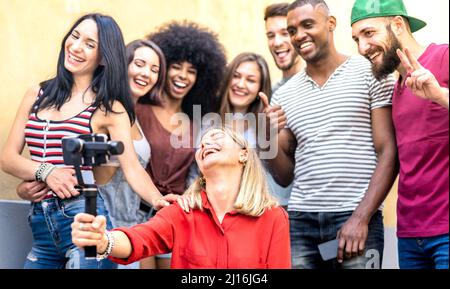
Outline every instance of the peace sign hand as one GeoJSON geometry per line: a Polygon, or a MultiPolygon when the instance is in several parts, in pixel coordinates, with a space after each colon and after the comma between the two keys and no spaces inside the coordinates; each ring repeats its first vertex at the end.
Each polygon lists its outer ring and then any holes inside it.
{"type": "Polygon", "coordinates": [[[428,70],[423,67],[411,53],[406,47],[403,52],[399,49],[397,49],[397,54],[399,57],[403,66],[404,66],[407,71],[408,75],[405,82],[406,86],[418,97],[438,103],[441,101],[442,89],[440,85],[433,74],[428,70]]]}

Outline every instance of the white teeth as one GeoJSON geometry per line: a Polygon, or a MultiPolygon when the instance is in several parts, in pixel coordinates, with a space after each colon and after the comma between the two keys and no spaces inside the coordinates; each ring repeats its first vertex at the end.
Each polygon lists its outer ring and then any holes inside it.
{"type": "Polygon", "coordinates": [[[216,149],[208,149],[204,151],[203,152],[203,159],[207,156],[214,153],[218,152],[218,150],[216,149]]]}
{"type": "Polygon", "coordinates": [[[277,54],[286,53],[290,50],[286,49],[283,49],[285,50],[278,50],[274,52],[277,54]]]}
{"type": "Polygon", "coordinates": [[[187,84],[180,82],[176,82],[178,81],[174,82],[175,86],[179,87],[180,88],[186,88],[187,86],[187,84]]]}
{"type": "Polygon", "coordinates": [[[202,153],[202,157],[203,159],[207,156],[214,153],[219,152],[219,150],[217,149],[212,148],[204,150],[203,155],[202,153]]]}
{"type": "Polygon", "coordinates": [[[378,53],[373,54],[369,56],[370,60],[373,60],[380,55],[379,51],[378,53]]]}
{"type": "Polygon", "coordinates": [[[142,86],[146,86],[149,84],[147,82],[137,79],[136,78],[135,83],[137,83],[137,84],[142,86]]]}
{"type": "Polygon", "coordinates": [[[233,93],[239,96],[245,96],[246,94],[247,93],[237,90],[233,90],[233,93]]]}
{"type": "Polygon", "coordinates": [[[312,45],[313,43],[309,41],[308,42],[304,42],[300,47],[300,49],[303,49],[308,47],[312,45]]]}
{"type": "Polygon", "coordinates": [[[72,60],[79,62],[82,62],[84,60],[79,58],[78,58],[71,54],[69,54],[69,58],[72,60]]]}
{"type": "Polygon", "coordinates": [[[277,57],[282,58],[286,57],[288,55],[289,51],[290,50],[285,50],[281,51],[277,51],[275,52],[277,56],[277,57]]]}

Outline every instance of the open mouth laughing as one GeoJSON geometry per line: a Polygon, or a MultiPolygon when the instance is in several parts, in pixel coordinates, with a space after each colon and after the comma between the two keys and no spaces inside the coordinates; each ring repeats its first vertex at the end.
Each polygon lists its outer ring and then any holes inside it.
{"type": "Polygon", "coordinates": [[[211,147],[204,148],[201,153],[201,159],[203,160],[207,157],[213,154],[220,152],[220,147],[218,146],[209,146],[211,147]]]}

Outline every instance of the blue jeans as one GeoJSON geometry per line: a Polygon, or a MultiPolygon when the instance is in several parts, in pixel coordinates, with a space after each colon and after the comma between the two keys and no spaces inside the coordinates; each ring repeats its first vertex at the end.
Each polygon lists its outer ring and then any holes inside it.
{"type": "MultiPolygon", "coordinates": [[[[24,268],[31,269],[115,269],[117,265],[106,259],[99,262],[94,259],[85,259],[84,254],[84,250],[81,250],[72,243],[71,230],[71,225],[76,214],[84,212],[85,208],[85,199],[82,195],[74,198],[66,200],[55,198],[48,199],[41,202],[32,204],[28,220],[32,230],[33,238],[33,243],[31,251],[28,255],[24,268]]],[[[97,200],[97,211],[99,215],[103,215],[107,217],[107,227],[111,230],[111,223],[109,220],[107,211],[104,204],[103,198],[98,193],[97,200]]]]}
{"type": "Polygon", "coordinates": [[[398,249],[400,269],[449,269],[449,234],[434,237],[422,238],[398,238],[398,249]]]}
{"type": "Polygon", "coordinates": [[[343,263],[339,264],[336,259],[328,261],[323,261],[319,252],[318,245],[336,239],[339,230],[350,217],[353,212],[316,213],[305,213],[289,210],[291,247],[292,264],[292,268],[299,269],[381,269],[384,246],[384,229],[382,213],[379,211],[373,216],[369,224],[369,231],[364,254],[350,259],[344,259],[343,263]]]}

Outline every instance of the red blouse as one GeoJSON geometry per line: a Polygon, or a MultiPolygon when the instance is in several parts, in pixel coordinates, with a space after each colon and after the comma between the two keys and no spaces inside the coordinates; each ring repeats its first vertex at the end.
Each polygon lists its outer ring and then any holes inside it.
{"type": "Polygon", "coordinates": [[[186,214],[177,203],[162,209],[146,223],[137,225],[131,228],[122,228],[114,229],[124,232],[129,238],[133,248],[131,255],[127,260],[110,257],[112,261],[122,264],[129,264],[149,256],[172,252],[171,268],[175,269],[214,268],[227,269],[291,269],[290,245],[288,216],[285,210],[280,207],[272,208],[259,217],[246,216],[236,212],[226,213],[221,225],[203,191],[202,193],[203,211],[197,209],[186,214]]]}

